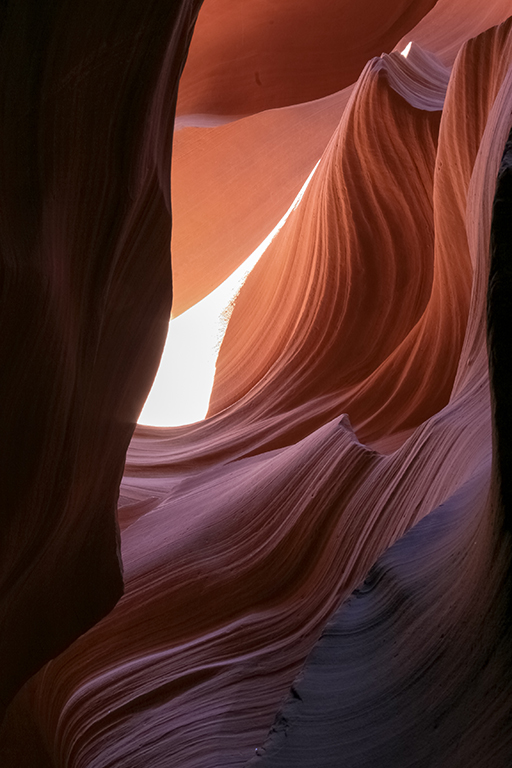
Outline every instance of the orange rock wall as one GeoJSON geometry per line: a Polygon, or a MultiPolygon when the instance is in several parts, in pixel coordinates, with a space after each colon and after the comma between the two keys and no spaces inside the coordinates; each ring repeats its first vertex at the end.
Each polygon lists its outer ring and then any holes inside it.
{"type": "MultiPolygon", "coordinates": [[[[18,461],[26,475],[10,475],[39,511],[13,517],[6,552],[20,564],[5,605],[26,623],[6,624],[2,634],[27,675],[63,649],[24,685],[8,709],[0,735],[0,755],[6,768],[107,768],[265,766],[299,768],[443,766],[508,768],[512,757],[509,726],[512,709],[510,598],[509,385],[508,345],[509,155],[502,157],[512,125],[512,22],[506,2],[417,4],[386,6],[386,26],[363,15],[360,4],[327,4],[312,26],[310,4],[283,6],[281,48],[270,66],[284,78],[258,102],[248,85],[249,41],[241,48],[239,16],[227,3],[206,0],[182,83],[172,193],[181,219],[173,239],[177,315],[213,289],[268,235],[317,161],[321,160],[303,197],[241,288],[220,351],[208,419],[179,429],[138,427],[128,448],[118,506],[125,593],[110,613],[91,627],[101,591],[104,614],[120,592],[112,509],[132,424],[154,371],[170,303],[168,186],[173,102],[177,79],[197,9],[192,3],[119,10],[119,23],[104,40],[105,59],[55,80],[70,100],[68,111],[48,112],[64,139],[41,153],[54,185],[46,191],[29,264],[49,264],[48,299],[24,314],[34,350],[24,369],[20,350],[11,383],[12,425],[30,402],[26,433],[6,433],[33,461],[18,461]],[[326,69],[288,72],[299,40],[325,48],[326,69]],[[354,54],[333,45],[343,9],[353,21],[354,54]],[[125,14],[132,56],[109,57],[125,14]],[[78,73],[102,99],[81,114],[78,73]],[[73,581],[72,565],[86,548],[87,589],[73,581]],[[108,60],[118,74],[116,98],[102,87],[108,60]],[[94,154],[96,118],[105,130],[105,155],[94,154]],[[377,31],[389,50],[406,30],[396,50],[374,57],[377,31]],[[130,103],[133,122],[108,116],[130,103]],[[50,506],[49,488],[57,488],[62,506],[50,506]],[[39,647],[35,627],[53,639],[39,647]],[[95,188],[86,184],[93,161],[95,188]]],[[[255,46],[272,57],[271,4],[249,4],[245,16],[255,46]]],[[[23,209],[3,224],[22,227],[23,209]]],[[[6,691],[24,682],[20,671],[6,691]]]]}

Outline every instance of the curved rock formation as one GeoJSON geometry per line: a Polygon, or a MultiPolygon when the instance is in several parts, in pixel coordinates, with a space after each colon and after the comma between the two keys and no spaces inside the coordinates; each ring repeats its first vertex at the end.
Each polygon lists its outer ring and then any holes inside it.
{"type": "Polygon", "coordinates": [[[435,4],[435,0],[389,0],[384,4],[366,0],[355,3],[351,0],[320,0],[314,5],[306,0],[283,0],[278,4],[270,4],[264,0],[246,0],[242,6],[234,0],[210,0],[204,6],[191,47],[189,61],[181,83],[178,114],[245,115],[260,111],[317,99],[340,90],[356,80],[367,61],[372,57],[391,50],[403,34],[411,29],[435,4]]]}
{"type": "MultiPolygon", "coordinates": [[[[484,11],[441,0],[410,35],[411,45],[369,61],[354,87],[314,102],[206,125],[193,118],[178,123],[176,205],[182,188],[181,268],[178,313],[210,291],[268,234],[322,154],[305,194],[241,288],[220,351],[208,419],[176,430],[138,427],[128,450],[118,509],[126,592],[112,611],[28,681],[10,705],[0,736],[2,766],[55,768],[216,767],[254,765],[365,768],[369,765],[508,768],[512,755],[509,731],[512,702],[510,643],[509,356],[510,147],[501,161],[512,124],[512,19],[482,33],[486,18],[501,22],[509,11],[497,1],[484,11]],[[277,171],[286,179],[273,201],[268,173],[288,132],[305,157],[294,160],[290,149],[277,171]],[[212,194],[195,207],[186,165],[212,194]],[[270,154],[260,165],[243,151],[262,132],[258,146],[270,154]],[[433,54],[419,45],[434,37],[442,19],[449,23],[433,54]],[[489,388],[486,329],[488,274],[491,384],[489,388]],[[228,204],[238,184],[250,187],[246,200],[228,204]],[[212,200],[217,163],[224,200],[212,200]],[[205,240],[212,243],[204,269],[197,257],[205,240]],[[221,232],[229,221],[236,244],[229,248],[221,232]],[[212,216],[201,234],[196,222],[212,216]]],[[[159,134],[139,115],[141,131],[130,157],[147,147],[139,181],[147,196],[135,197],[136,216],[126,213],[127,238],[119,237],[124,259],[115,262],[105,310],[109,323],[98,359],[113,378],[92,381],[106,393],[96,412],[128,426],[155,364],[156,342],[147,350],[151,322],[162,332],[164,299],[151,310],[156,295],[168,297],[163,251],[163,177],[171,133],[159,134]],[[148,277],[142,247],[154,255],[148,277]]],[[[76,508],[90,486],[105,499],[104,476],[116,487],[107,453],[86,439],[89,485],[73,470],[76,508]]],[[[163,60],[177,73],[196,8],[183,3],[172,38],[163,60]]],[[[159,113],[177,81],[155,65],[151,105],[159,113]]],[[[49,542],[81,542],[79,522],[69,513],[49,542]]],[[[85,408],[83,427],[124,449],[115,432],[100,429],[85,408]]],[[[95,295],[93,276],[89,291],[58,294],[63,301],[95,295]]],[[[191,83],[200,67],[191,56],[191,83]]],[[[70,643],[65,623],[58,642],[70,643]]],[[[62,594],[78,595],[72,580],[62,594]]],[[[80,526],[92,525],[95,518],[84,514],[80,526]]]]}
{"type": "MultiPolygon", "coordinates": [[[[511,321],[510,306],[510,212],[512,208],[512,132],[499,171],[494,203],[488,299],[489,358],[491,371],[494,457],[491,466],[489,445],[481,455],[481,466],[468,481],[379,559],[362,585],[338,611],[309,658],[267,740],[250,765],[331,767],[342,754],[344,765],[419,766],[509,766],[512,752],[509,724],[512,713],[511,646],[511,585],[510,428],[510,339],[505,330],[511,321]]],[[[468,206],[468,231],[477,261],[472,319],[474,323],[468,338],[475,370],[468,374],[468,360],[462,355],[458,392],[444,411],[474,405],[474,391],[483,390],[487,376],[484,344],[487,249],[496,154],[505,128],[510,127],[511,69],[493,106],[472,179],[488,176],[468,206]]],[[[489,34],[474,48],[494,48],[494,56],[503,55],[498,35],[489,34]]],[[[451,462],[464,461],[454,445],[451,462]]]]}
{"type": "Polygon", "coordinates": [[[166,331],[171,302],[169,173],[174,111],[178,81],[199,2],[141,4],[138,0],[113,2],[106,11],[103,2],[76,3],[71,11],[65,1],[39,7],[23,1],[2,5],[1,86],[4,97],[0,183],[2,252],[1,352],[2,386],[2,507],[0,633],[0,711],[25,679],[113,608],[122,591],[115,510],[128,442],[157,366],[166,331]]]}

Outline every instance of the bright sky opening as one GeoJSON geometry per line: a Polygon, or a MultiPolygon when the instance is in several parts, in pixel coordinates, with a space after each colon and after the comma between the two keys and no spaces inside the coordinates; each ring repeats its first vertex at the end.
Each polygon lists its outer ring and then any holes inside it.
{"type": "Polygon", "coordinates": [[[178,426],[203,420],[207,412],[214,379],[217,357],[238,294],[249,274],[300,201],[317,167],[318,162],[289,209],[274,229],[258,248],[217,288],[201,301],[171,321],[159,368],[152,387],[139,418],[139,423],[151,426],[178,426]]]}

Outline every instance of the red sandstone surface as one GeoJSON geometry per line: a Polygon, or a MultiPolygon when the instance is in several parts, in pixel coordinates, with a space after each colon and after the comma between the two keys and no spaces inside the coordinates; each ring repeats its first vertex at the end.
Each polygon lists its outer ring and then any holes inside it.
{"type": "Polygon", "coordinates": [[[224,768],[249,764],[286,768],[444,767],[507,768],[512,761],[511,556],[512,366],[509,346],[512,146],[502,161],[512,124],[512,22],[509,2],[341,3],[272,3],[205,0],[182,79],[175,133],[171,193],[169,179],[177,87],[200,2],[58,3],[37,13],[28,1],[5,6],[1,53],[4,109],[1,190],[3,460],[1,690],[6,713],[0,733],[0,764],[9,768],[224,768]],[[171,194],[173,212],[174,315],[180,314],[217,286],[267,237],[319,160],[306,192],[239,291],[220,351],[207,419],[178,429],[134,426],[157,367],[171,305],[171,194]]]}

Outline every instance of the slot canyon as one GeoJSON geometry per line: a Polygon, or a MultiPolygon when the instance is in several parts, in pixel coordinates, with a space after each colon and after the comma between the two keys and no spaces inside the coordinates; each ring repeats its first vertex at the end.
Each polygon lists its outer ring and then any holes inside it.
{"type": "Polygon", "coordinates": [[[2,118],[0,125],[1,358],[0,767],[7,768],[511,768],[512,752],[512,8],[510,0],[249,0],[5,0],[0,7],[2,118]],[[183,413],[173,422],[165,410],[170,403],[183,413]]]}

